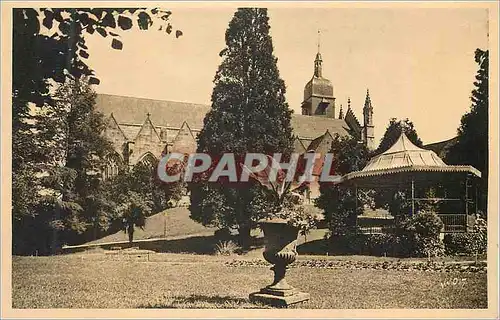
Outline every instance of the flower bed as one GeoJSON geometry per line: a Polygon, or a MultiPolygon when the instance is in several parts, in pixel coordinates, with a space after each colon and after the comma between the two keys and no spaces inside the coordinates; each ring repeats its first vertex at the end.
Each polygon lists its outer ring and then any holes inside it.
{"type": "MultiPolygon", "coordinates": [[[[387,270],[418,271],[449,272],[474,272],[485,273],[487,269],[486,263],[482,262],[476,265],[474,262],[463,262],[459,263],[455,262],[449,263],[439,262],[399,261],[342,261],[313,259],[315,260],[299,260],[290,265],[291,268],[298,267],[320,268],[329,269],[364,269],[387,270]]],[[[233,267],[249,266],[266,267],[270,266],[266,261],[258,259],[253,260],[235,260],[224,263],[226,266],[233,267]]]]}

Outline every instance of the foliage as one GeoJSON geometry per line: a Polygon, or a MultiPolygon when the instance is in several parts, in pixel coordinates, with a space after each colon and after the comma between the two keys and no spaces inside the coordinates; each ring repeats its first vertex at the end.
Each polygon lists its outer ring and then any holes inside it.
{"type": "Polygon", "coordinates": [[[378,148],[374,152],[374,156],[382,153],[389,149],[397,140],[402,132],[404,132],[410,141],[414,144],[419,147],[423,147],[423,144],[417,133],[413,123],[409,119],[399,120],[395,118],[391,118],[388,126],[382,138],[378,148]]]}
{"type": "Polygon", "coordinates": [[[179,201],[184,190],[182,187],[183,183],[182,182],[164,183],[160,180],[156,174],[157,163],[153,164],[153,166],[143,163],[137,163],[129,174],[129,190],[142,194],[144,199],[146,199],[152,203],[152,213],[156,213],[168,208],[172,205],[171,201],[179,201]]]}
{"type": "Polygon", "coordinates": [[[475,223],[473,229],[472,243],[471,243],[473,251],[476,255],[478,254],[485,253],[487,250],[487,224],[486,220],[478,216],[476,218],[475,223]]]}
{"type": "MultiPolygon", "coordinates": [[[[353,231],[356,224],[356,220],[358,215],[362,214],[364,205],[371,203],[371,192],[359,193],[357,203],[355,189],[342,187],[328,182],[320,182],[320,195],[316,200],[315,205],[324,211],[325,219],[327,221],[330,232],[330,236],[341,236],[353,231]]],[[[334,155],[332,169],[337,174],[343,175],[350,172],[360,170],[365,166],[368,161],[368,151],[365,145],[359,143],[355,137],[342,137],[335,135],[330,152],[334,155]]]]}
{"type": "Polygon", "coordinates": [[[382,234],[358,234],[355,242],[358,246],[355,252],[358,254],[365,254],[377,256],[398,256],[400,250],[400,239],[396,236],[392,234],[388,233],[382,234]]]}
{"type": "Polygon", "coordinates": [[[444,226],[444,224],[436,213],[432,211],[421,211],[399,222],[397,226],[397,234],[401,239],[402,247],[407,250],[407,253],[412,256],[422,257],[439,256],[444,253],[444,246],[439,236],[444,226]]]}
{"type": "Polygon", "coordinates": [[[467,255],[474,254],[476,255],[486,253],[487,249],[487,225],[486,220],[478,216],[477,216],[474,224],[472,232],[446,234],[444,238],[445,249],[447,254],[452,255],[456,255],[465,254],[467,255]]]}
{"type": "Polygon", "coordinates": [[[472,243],[472,233],[450,233],[445,235],[443,240],[445,247],[445,253],[448,255],[470,255],[474,253],[472,243]]]}
{"type": "Polygon", "coordinates": [[[237,244],[232,241],[228,240],[229,241],[220,241],[216,244],[215,249],[216,256],[217,255],[223,255],[228,256],[234,254],[239,248],[237,244]]]}
{"type": "Polygon", "coordinates": [[[35,116],[36,144],[45,150],[45,161],[38,166],[42,174],[37,180],[42,189],[39,195],[47,205],[52,207],[53,214],[49,223],[58,238],[52,240],[56,242],[74,243],[86,232],[92,228],[101,229],[106,229],[113,218],[112,204],[108,200],[105,195],[99,170],[103,165],[104,156],[112,150],[111,145],[102,134],[105,126],[103,116],[95,110],[95,93],[84,80],[69,80],[64,84],[58,87],[54,95],[56,104],[43,106],[35,116]]]}
{"type": "Polygon", "coordinates": [[[86,62],[89,57],[88,48],[85,41],[85,35],[95,33],[105,37],[112,38],[112,48],[121,49],[120,32],[133,28],[135,19],[137,28],[146,29],[151,27],[154,22],[167,30],[171,30],[171,26],[168,22],[170,12],[158,9],[119,9],[97,8],[20,8],[13,10],[13,80],[12,84],[13,166],[13,170],[16,174],[18,167],[27,163],[36,164],[45,161],[44,154],[47,150],[35,143],[36,134],[33,129],[33,117],[31,109],[55,104],[52,94],[54,84],[65,84],[68,78],[78,79],[89,76],[90,83],[98,83],[93,71],[86,62]]]}
{"type": "Polygon", "coordinates": [[[156,164],[138,163],[129,171],[123,170],[117,175],[107,180],[106,183],[109,189],[111,199],[117,206],[117,217],[123,221],[122,225],[126,233],[133,238],[134,227],[143,227],[145,218],[151,215],[162,211],[168,208],[172,205],[172,201],[180,198],[184,189],[180,187],[180,183],[163,184],[156,175],[156,164]],[[132,215],[133,208],[137,211],[132,215]]]}
{"type": "Polygon", "coordinates": [[[117,206],[116,209],[118,213],[122,218],[123,225],[123,229],[128,235],[130,244],[133,242],[133,236],[135,227],[139,227],[143,229],[145,225],[145,218],[151,214],[151,208],[153,204],[149,201],[143,199],[142,195],[141,195],[136,192],[130,191],[120,196],[120,201],[117,206]]]}
{"type": "MultiPolygon", "coordinates": [[[[288,154],[292,151],[293,145],[291,122],[291,112],[285,100],[285,82],[280,78],[269,29],[267,10],[263,8],[240,8],[234,15],[226,32],[226,46],[220,53],[222,60],[214,79],[215,86],[212,95],[212,107],[204,121],[204,126],[199,134],[197,152],[204,152],[216,157],[228,152],[233,152],[238,158],[248,152],[271,154],[278,152],[288,154]]],[[[251,183],[235,186],[228,184],[209,183],[204,180],[190,184],[191,205],[190,210],[193,219],[206,225],[238,228],[244,247],[248,242],[251,228],[256,227],[256,222],[269,211],[269,199],[258,185],[251,183]]]]}
{"type": "Polygon", "coordinates": [[[280,209],[274,212],[270,211],[272,213],[267,216],[267,218],[276,218],[286,220],[288,224],[292,225],[298,229],[300,234],[304,235],[308,233],[309,231],[315,227],[319,220],[319,219],[314,212],[305,208],[303,204],[303,200],[301,196],[290,194],[286,198],[283,204],[280,209]]]}
{"type": "Polygon", "coordinates": [[[489,67],[489,50],[484,51],[480,49],[476,49],[475,54],[475,61],[479,66],[474,83],[475,88],[472,92],[471,99],[472,103],[470,111],[462,116],[460,127],[458,129],[457,142],[451,146],[446,156],[446,162],[450,164],[471,165],[478,169],[482,173],[481,184],[482,196],[478,204],[480,209],[486,212],[487,206],[488,182],[488,145],[489,137],[488,133],[489,87],[489,77],[488,73],[489,67]]]}
{"type": "MultiPolygon", "coordinates": [[[[84,35],[96,33],[111,40],[111,48],[122,49],[120,37],[121,32],[132,28],[149,29],[155,24],[171,33],[173,27],[168,23],[170,12],[158,9],[62,8],[15,8],[13,12],[12,146],[13,192],[12,198],[13,214],[13,247],[16,253],[44,252],[50,247],[55,251],[61,241],[74,242],[92,228],[105,229],[113,215],[109,210],[111,204],[106,199],[100,187],[99,175],[94,173],[104,149],[103,139],[97,138],[101,128],[101,118],[90,108],[93,100],[90,88],[86,85],[79,87],[79,82],[99,83],[87,61],[89,54],[84,35]],[[53,230],[58,230],[55,234],[63,238],[52,238],[53,230]],[[76,106],[68,110],[67,106],[76,106]]],[[[176,30],[176,37],[182,33],[176,30]]]]}

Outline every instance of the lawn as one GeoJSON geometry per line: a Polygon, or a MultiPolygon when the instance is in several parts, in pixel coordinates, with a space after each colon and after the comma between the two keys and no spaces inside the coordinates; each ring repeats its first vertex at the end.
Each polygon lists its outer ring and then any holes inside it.
{"type": "MultiPolygon", "coordinates": [[[[217,229],[213,228],[208,228],[196,222],[189,217],[190,213],[186,207],[176,207],[161,212],[147,218],[144,229],[136,228],[134,235],[134,239],[137,240],[168,237],[174,237],[190,235],[207,235],[212,234],[217,229]]],[[[120,241],[128,241],[128,236],[122,231],[120,231],[115,233],[94,241],[90,242],[90,244],[120,241]]]]}
{"type": "MultiPolygon", "coordinates": [[[[161,253],[151,255],[150,259],[114,259],[112,255],[97,252],[48,257],[13,257],[13,308],[264,308],[249,302],[248,294],[270,283],[273,273],[265,267],[253,266],[230,267],[224,263],[240,257],[161,253]]],[[[289,269],[288,277],[289,283],[311,294],[311,301],[293,307],[298,308],[357,309],[370,308],[487,308],[486,273],[452,273],[425,271],[327,269],[298,267],[289,269]]]]}

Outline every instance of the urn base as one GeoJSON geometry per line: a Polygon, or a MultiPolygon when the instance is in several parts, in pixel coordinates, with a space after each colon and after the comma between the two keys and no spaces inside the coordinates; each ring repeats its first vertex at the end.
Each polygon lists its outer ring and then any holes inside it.
{"type": "Polygon", "coordinates": [[[277,307],[286,307],[293,304],[306,301],[310,299],[310,294],[296,291],[297,290],[291,290],[294,292],[278,293],[273,293],[265,288],[260,291],[250,294],[249,298],[251,302],[256,302],[277,307]],[[286,294],[284,295],[278,295],[280,294],[286,294]]]}

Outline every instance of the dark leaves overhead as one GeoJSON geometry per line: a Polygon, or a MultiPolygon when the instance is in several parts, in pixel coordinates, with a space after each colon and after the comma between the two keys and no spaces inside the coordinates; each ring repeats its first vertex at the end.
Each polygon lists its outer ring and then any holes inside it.
{"type": "Polygon", "coordinates": [[[123,46],[122,42],[116,39],[113,39],[112,42],[112,48],[115,49],[120,50],[124,47],[123,46]]]}
{"type": "MultiPolygon", "coordinates": [[[[46,109],[57,110],[57,104],[52,97],[53,89],[59,84],[72,80],[88,77],[89,84],[100,84],[88,61],[90,51],[86,44],[85,37],[89,34],[97,34],[101,37],[105,37],[111,48],[122,50],[121,33],[131,29],[149,29],[153,26],[166,28],[170,12],[161,9],[95,8],[17,8],[12,11],[13,16],[12,27],[12,127],[13,213],[16,217],[40,214],[37,187],[40,179],[36,176],[51,160],[50,155],[53,151],[54,136],[51,132],[54,126],[46,125],[45,136],[41,136],[35,125],[41,123],[41,119],[48,121],[52,118],[37,116],[35,123],[31,110],[31,103],[36,107],[46,106],[46,109]]],[[[32,221],[24,221],[20,224],[32,224],[32,221]]],[[[82,230],[85,225],[78,225],[78,230],[82,230]]],[[[27,232],[27,238],[32,239],[31,234],[27,232]]]]}
{"type": "Polygon", "coordinates": [[[89,84],[93,85],[97,85],[100,84],[100,80],[94,77],[90,77],[89,80],[89,84]]]}
{"type": "MultiPolygon", "coordinates": [[[[143,30],[151,29],[154,24],[158,26],[158,30],[172,28],[168,21],[171,12],[157,8],[153,9],[139,8],[135,9],[121,8],[44,8],[40,9],[27,8],[23,9],[15,9],[13,23],[14,28],[13,45],[14,59],[13,63],[14,91],[24,102],[33,102],[39,106],[51,100],[48,94],[48,79],[62,83],[68,75],[78,78],[82,76],[94,76],[94,71],[86,64],[89,57],[89,50],[85,42],[85,34],[98,34],[102,37],[110,38],[110,47],[117,50],[123,50],[123,44],[120,38],[121,32],[135,28],[143,30]],[[41,24],[45,28],[43,33],[39,33],[41,24]]],[[[179,31],[175,33],[177,37],[183,33],[179,31]]]]}
{"type": "Polygon", "coordinates": [[[81,57],[86,59],[90,56],[89,55],[86,51],[82,50],[79,51],[81,57]]]}
{"type": "Polygon", "coordinates": [[[152,25],[152,21],[150,15],[147,13],[143,11],[138,14],[138,25],[141,30],[146,30],[152,25]]]}
{"type": "Polygon", "coordinates": [[[102,21],[102,25],[105,27],[115,28],[116,26],[116,22],[112,12],[107,12],[104,17],[102,21]]]}
{"type": "Polygon", "coordinates": [[[118,24],[122,30],[127,30],[131,28],[132,28],[132,21],[130,18],[120,15],[118,18],[118,24]]]}
{"type": "Polygon", "coordinates": [[[100,27],[95,30],[103,37],[106,37],[107,35],[107,31],[103,28],[100,27]]]}

